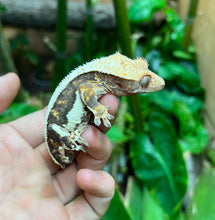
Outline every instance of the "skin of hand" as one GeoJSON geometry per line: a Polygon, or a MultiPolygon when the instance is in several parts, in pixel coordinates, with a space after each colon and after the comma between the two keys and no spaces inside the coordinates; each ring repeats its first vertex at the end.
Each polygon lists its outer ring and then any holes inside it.
{"type": "MultiPolygon", "coordinates": [[[[51,159],[46,148],[43,135],[45,114],[46,110],[44,109],[28,115],[6,124],[0,124],[0,219],[27,220],[31,219],[38,220],[63,220],[74,219],[79,220],[90,219],[88,220],[100,219],[105,213],[114,194],[115,184],[113,178],[107,173],[102,170],[111,153],[111,144],[109,140],[105,135],[102,127],[99,129],[90,125],[82,135],[89,143],[89,148],[87,153],[81,152],[77,154],[76,159],[72,164],[62,171],[51,159]]],[[[16,95],[20,84],[19,78],[13,72],[0,77],[0,112],[4,111],[12,101],[16,95]]],[[[102,104],[110,106],[109,113],[116,116],[118,106],[118,101],[117,97],[107,94],[99,100],[102,104]]]]}

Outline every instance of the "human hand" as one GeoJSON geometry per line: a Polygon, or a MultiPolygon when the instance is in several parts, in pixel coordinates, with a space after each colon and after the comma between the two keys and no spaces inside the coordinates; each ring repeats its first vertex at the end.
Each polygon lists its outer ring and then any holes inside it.
{"type": "MultiPolygon", "coordinates": [[[[100,130],[93,126],[89,126],[87,130],[82,135],[88,142],[90,146],[87,153],[80,152],[73,163],[62,171],[52,160],[49,156],[43,136],[45,113],[46,110],[41,110],[23,117],[9,123],[0,125],[0,219],[12,219],[27,220],[31,219],[40,220],[50,220],[59,219],[61,220],[74,219],[80,220],[85,219],[100,219],[106,211],[113,196],[115,186],[113,178],[107,173],[102,170],[109,157],[111,152],[111,144],[109,140],[100,130]]],[[[4,111],[9,105],[17,93],[19,86],[19,78],[14,74],[8,74],[0,78],[0,112],[4,111]]],[[[101,103],[110,106],[109,114],[116,115],[118,104],[118,99],[114,96],[108,94],[101,98],[101,103]]],[[[100,129],[104,132],[104,128],[100,129]]]]}

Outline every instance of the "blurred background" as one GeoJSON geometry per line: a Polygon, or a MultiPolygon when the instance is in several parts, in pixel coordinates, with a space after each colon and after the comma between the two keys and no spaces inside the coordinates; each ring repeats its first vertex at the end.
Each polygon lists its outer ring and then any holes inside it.
{"type": "Polygon", "coordinates": [[[170,219],[209,220],[215,219],[215,150],[215,89],[214,85],[215,79],[215,20],[214,16],[215,6],[215,0],[112,0],[37,0],[33,1],[23,0],[0,0],[0,75],[13,71],[19,75],[22,85],[18,95],[8,110],[0,114],[0,123],[7,122],[45,107],[58,83],[74,68],[93,59],[109,55],[118,51],[131,58],[143,57],[148,61],[150,69],[165,79],[166,85],[163,91],[151,94],[146,94],[130,97],[120,97],[120,105],[116,123],[107,134],[113,145],[113,151],[110,159],[105,168],[116,180],[116,190],[115,195],[107,212],[103,219],[156,220],[170,219]]]}

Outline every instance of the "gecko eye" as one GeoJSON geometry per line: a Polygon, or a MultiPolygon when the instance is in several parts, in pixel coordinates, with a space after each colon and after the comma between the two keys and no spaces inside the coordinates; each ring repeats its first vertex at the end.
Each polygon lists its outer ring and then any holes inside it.
{"type": "Polygon", "coordinates": [[[148,76],[145,76],[141,79],[140,84],[143,88],[147,87],[151,79],[150,76],[146,75],[148,76]]]}

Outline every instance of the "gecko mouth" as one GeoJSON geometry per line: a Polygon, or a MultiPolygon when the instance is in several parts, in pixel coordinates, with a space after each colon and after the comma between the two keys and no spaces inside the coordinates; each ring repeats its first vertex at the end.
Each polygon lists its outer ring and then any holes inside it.
{"type": "Polygon", "coordinates": [[[163,83],[158,85],[150,85],[145,89],[145,93],[147,93],[156,92],[161,90],[165,87],[165,83],[163,80],[163,83]]]}

